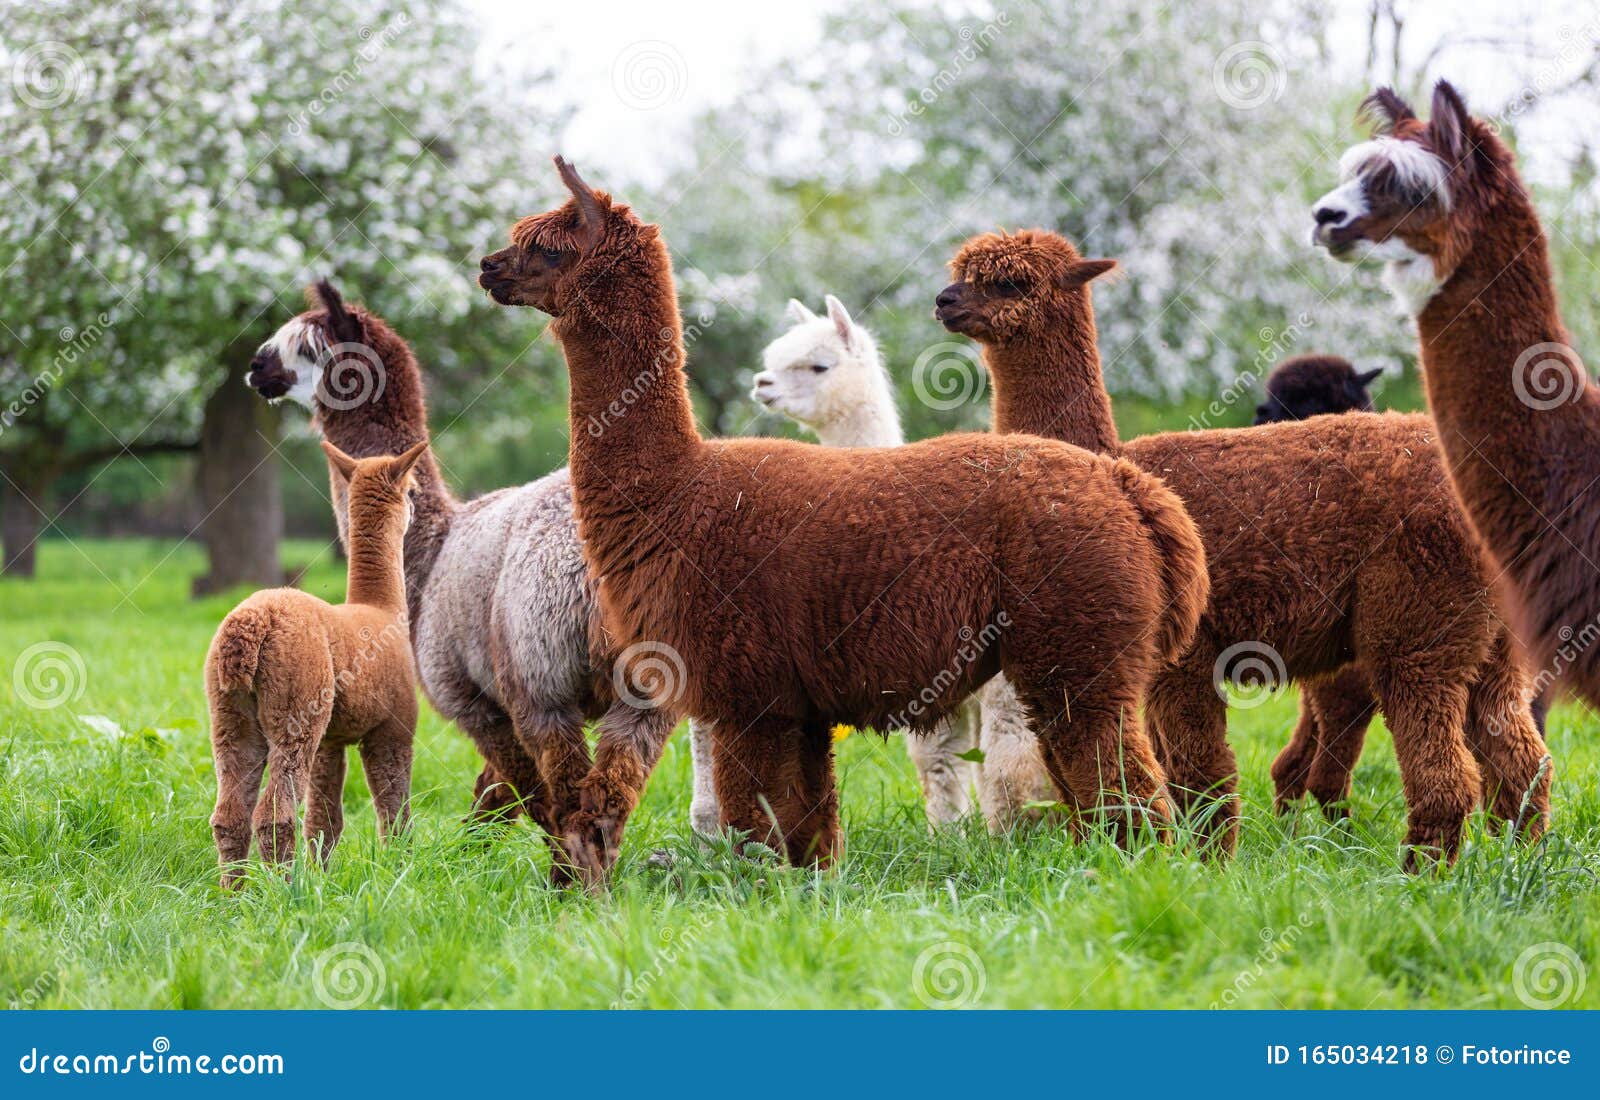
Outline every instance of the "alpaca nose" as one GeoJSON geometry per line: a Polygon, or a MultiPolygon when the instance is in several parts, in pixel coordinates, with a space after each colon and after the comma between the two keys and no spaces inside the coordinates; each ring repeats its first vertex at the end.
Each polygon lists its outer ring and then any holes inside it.
{"type": "Polygon", "coordinates": [[[1349,212],[1341,207],[1329,205],[1317,207],[1313,212],[1314,219],[1318,227],[1339,228],[1349,217],[1349,212]]]}
{"type": "Polygon", "coordinates": [[[953,284],[940,292],[936,299],[936,305],[941,308],[952,306],[959,300],[959,291],[953,284]]]}
{"type": "Polygon", "coordinates": [[[498,262],[491,256],[486,256],[480,259],[480,270],[485,273],[492,272],[498,268],[498,262]]]}
{"type": "Polygon", "coordinates": [[[769,387],[774,383],[774,379],[770,376],[763,373],[755,376],[754,384],[757,389],[761,389],[769,387]]]}

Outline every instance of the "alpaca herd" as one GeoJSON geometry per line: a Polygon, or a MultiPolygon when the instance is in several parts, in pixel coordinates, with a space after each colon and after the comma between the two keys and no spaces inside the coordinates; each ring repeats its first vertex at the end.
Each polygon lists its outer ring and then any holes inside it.
{"type": "Polygon", "coordinates": [[[482,754],[469,822],[504,821],[525,812],[546,834],[553,882],[603,888],[668,735],[687,719],[695,780],[690,824],[824,868],[843,856],[832,730],[838,724],[905,732],[933,828],[963,820],[976,804],[1001,837],[1043,805],[1058,804],[1073,835],[1104,828],[1120,844],[1187,837],[1216,858],[1235,850],[1240,808],[1226,718],[1229,680],[1303,681],[1301,720],[1271,770],[1280,811],[1306,794],[1341,815],[1371,717],[1381,712],[1392,732],[1408,809],[1406,869],[1454,861],[1472,810],[1530,840],[1548,828],[1551,772],[1543,714],[1558,684],[1600,703],[1598,529],[1587,511],[1600,402],[1559,321],[1541,227],[1504,144],[1441,81],[1426,124],[1387,88],[1366,102],[1378,136],[1345,154],[1339,186],[1316,204],[1314,242],[1342,261],[1382,260],[1385,281],[1416,319],[1430,416],[1373,412],[1367,373],[1334,356],[1300,356],[1273,372],[1254,426],[1120,439],[1103,382],[1090,283],[1115,267],[1045,230],[977,235],[958,250],[934,316],[979,346],[993,390],[993,430],[906,443],[877,343],[831,295],[822,317],[791,299],[787,330],[767,347],[751,398],[815,433],[817,445],[772,438],[703,439],[693,421],[673,266],[660,231],[555,158],[566,202],[513,225],[508,246],[482,258],[477,281],[496,304],[545,312],[570,372],[571,465],[526,485],[458,501],[430,451],[423,374],[404,339],[327,284],[258,351],[247,380],[263,397],[305,404],[328,453],[334,514],[351,562],[347,603],[337,609],[287,588],[252,595],[222,623],[205,664],[219,792],[212,823],[225,885],[239,886],[252,837],[269,863],[291,858],[298,806],[313,853],[324,860],[339,837],[345,748],[359,746],[384,836],[405,827],[417,688],[482,754]],[[384,383],[353,402],[339,395],[356,348],[384,383]]]}

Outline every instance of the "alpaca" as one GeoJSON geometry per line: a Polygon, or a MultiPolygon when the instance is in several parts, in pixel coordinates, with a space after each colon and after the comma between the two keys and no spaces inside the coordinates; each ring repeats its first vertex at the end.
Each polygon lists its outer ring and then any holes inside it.
{"type": "MultiPolygon", "coordinates": [[[[753,380],[752,397],[765,408],[776,411],[813,430],[823,447],[895,447],[905,442],[888,375],[872,334],[855,322],[837,297],[826,295],[826,317],[820,317],[799,301],[791,298],[785,310],[792,327],[765,348],[762,369],[753,380]]],[[[918,775],[930,824],[936,826],[961,820],[971,809],[971,789],[979,771],[963,757],[977,747],[978,703],[974,697],[926,736],[908,736],[905,743],[918,775]]],[[[696,823],[706,819],[714,829],[717,811],[712,787],[708,744],[697,746],[695,759],[696,823]]]]}
{"type": "MultiPolygon", "coordinates": [[[[1231,850],[1236,827],[1235,764],[1226,739],[1226,704],[1220,683],[1234,673],[1257,685],[1324,675],[1356,660],[1367,670],[1392,731],[1409,807],[1405,866],[1456,856],[1465,819],[1477,801],[1536,836],[1545,826],[1549,795],[1543,743],[1528,714],[1526,674],[1493,611],[1485,569],[1464,518],[1450,496],[1426,416],[1353,415],[1243,429],[1169,433],[1121,443],[1103,384],[1088,282],[1116,266],[1112,260],[1084,260],[1066,239],[1046,231],[982,235],[967,242],[951,264],[957,281],[938,296],[936,314],[948,328],[979,340],[992,379],[995,428],[1063,439],[1129,459],[1165,479],[1186,503],[1204,537],[1213,589],[1195,648],[1152,683],[1148,718],[1178,801],[1190,809],[1218,799],[1217,821],[1201,824],[1231,850]],[[1523,796],[1531,797],[1532,814],[1521,814],[1523,796]]],[[[1307,702],[1319,705],[1315,683],[1307,702]]]]}
{"type": "MultiPolygon", "coordinates": [[[[624,698],[633,670],[614,666],[602,648],[597,605],[578,544],[569,477],[564,468],[528,484],[464,502],[454,499],[430,453],[417,463],[416,521],[407,534],[404,550],[409,616],[422,686],[433,707],[468,734],[487,763],[474,792],[474,819],[497,819],[526,810],[545,831],[553,849],[552,882],[572,882],[571,865],[559,843],[565,819],[580,809],[580,783],[590,768],[584,721],[600,718],[600,754],[627,759],[638,745],[659,745],[673,728],[669,716],[624,698]]],[[[389,453],[429,438],[422,376],[411,349],[381,318],[358,306],[348,306],[325,279],[310,290],[312,308],[288,322],[258,351],[246,380],[268,399],[290,398],[308,407],[322,438],[357,456],[389,453]]],[[[346,496],[336,470],[331,470],[335,517],[347,540],[346,496]]],[[[641,786],[654,759],[636,769],[641,786]]]]}
{"type": "Polygon", "coordinates": [[[263,859],[279,864],[293,859],[296,811],[306,803],[305,837],[324,861],[338,840],[343,826],[342,796],[348,747],[358,746],[382,835],[388,837],[406,826],[417,706],[412,652],[407,637],[405,581],[400,551],[410,517],[411,470],[428,445],[421,441],[397,457],[351,458],[324,441],[329,459],[348,482],[350,547],[346,601],[337,607],[296,589],[263,590],[250,596],[223,619],[204,662],[218,794],[211,821],[225,888],[240,885],[253,831],[263,859]],[[268,770],[265,799],[259,799],[263,769],[268,770]]]}
{"type": "MultiPolygon", "coordinates": [[[[588,185],[558,156],[556,166],[572,198],[557,209],[516,223],[509,246],[483,258],[479,282],[497,304],[535,307],[549,314],[569,369],[573,433],[571,469],[584,552],[599,583],[604,620],[619,644],[656,644],[679,660],[685,673],[670,704],[710,724],[721,823],[783,850],[791,861],[827,866],[842,853],[830,731],[835,723],[925,732],[994,674],[1003,670],[1025,703],[1062,798],[1111,825],[1124,844],[1137,826],[1170,819],[1162,774],[1139,722],[1139,702],[1153,670],[1187,648],[1206,597],[1204,556],[1194,525],[1162,482],[1129,464],[1051,441],[966,434],[889,448],[827,448],[775,439],[702,440],[693,425],[673,271],[660,231],[588,185]]],[[[590,832],[568,840],[595,859],[608,849],[590,832]]],[[[602,791],[613,787],[599,762],[587,782],[602,791]]]]}
{"type": "Polygon", "coordinates": [[[1440,80],[1425,124],[1394,91],[1382,87],[1363,104],[1377,136],[1346,151],[1340,162],[1341,183],[1315,203],[1313,241],[1338,261],[1382,261],[1384,282],[1416,322],[1427,403],[1436,421],[1452,487],[1508,584],[1513,621],[1539,663],[1538,688],[1559,682],[1600,707],[1600,586],[1594,579],[1600,557],[1600,527],[1595,520],[1600,474],[1600,390],[1590,381],[1560,317],[1543,229],[1511,154],[1491,123],[1471,117],[1455,88],[1440,80]]]}
{"type": "Polygon", "coordinates": [[[1266,400],[1257,407],[1254,425],[1294,420],[1304,420],[1312,416],[1353,411],[1375,411],[1367,386],[1383,373],[1381,367],[1358,373],[1346,358],[1326,355],[1305,355],[1287,359],[1276,365],[1266,381],[1266,400]]]}
{"type": "MultiPolygon", "coordinates": [[[[1366,731],[1376,706],[1366,674],[1352,665],[1334,675],[1334,684],[1315,686],[1317,706],[1305,706],[1292,739],[1274,763],[1275,806],[1282,812],[1308,792],[1332,815],[1342,815],[1341,802],[1348,797],[1351,776],[1364,744],[1366,731]],[[1319,712],[1328,716],[1329,729],[1319,727],[1319,712]]],[[[1348,361],[1338,356],[1308,355],[1287,359],[1276,366],[1266,382],[1267,399],[1257,409],[1255,425],[1353,411],[1373,411],[1374,406],[1367,386],[1382,373],[1381,367],[1358,373],[1348,361]]],[[[1531,716],[1540,735],[1544,736],[1552,692],[1542,689],[1531,702],[1531,716]]]]}

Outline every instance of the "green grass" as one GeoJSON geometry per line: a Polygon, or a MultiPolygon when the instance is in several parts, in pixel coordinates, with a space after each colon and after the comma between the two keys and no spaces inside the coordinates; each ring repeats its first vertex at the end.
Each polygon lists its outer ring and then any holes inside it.
{"type": "MultiPolygon", "coordinates": [[[[611,895],[596,899],[548,888],[546,847],[526,824],[484,841],[460,827],[478,764],[468,741],[424,708],[414,785],[415,829],[400,843],[380,848],[358,768],[352,768],[345,838],[327,871],[302,867],[289,883],[260,872],[241,897],[219,891],[207,819],[214,794],[200,668],[211,633],[233,600],[188,601],[198,553],[169,543],[50,543],[43,547],[38,581],[0,583],[0,1004],[70,1007],[312,1007],[349,1001],[389,1007],[919,1007],[947,990],[982,1007],[1521,1007],[1514,975],[1518,957],[1539,945],[1562,944],[1582,962],[1599,959],[1600,743],[1592,716],[1566,705],[1552,716],[1550,740],[1556,763],[1553,834],[1534,849],[1510,849],[1477,822],[1457,868],[1419,879],[1398,872],[1404,808],[1391,745],[1378,726],[1356,777],[1352,824],[1330,825],[1312,808],[1280,820],[1271,814],[1268,766],[1295,720],[1293,693],[1232,716],[1247,808],[1240,853],[1230,866],[1212,867],[1160,847],[1125,855],[1099,841],[1076,847],[1057,829],[992,839],[976,826],[929,836],[903,746],[854,735],[839,747],[848,855],[839,871],[823,875],[736,859],[688,840],[689,759],[685,738],[674,736],[632,825],[611,895]],[[41,641],[61,642],[80,657],[61,705],[41,710],[18,694],[59,694],[59,685],[29,684],[18,659],[41,641]],[[648,859],[660,847],[676,857],[669,870],[648,859]]],[[[343,573],[312,545],[287,547],[286,562],[316,560],[305,586],[337,600],[343,573]]],[[[1600,1008],[1600,972],[1567,1004],[1600,1008]]],[[[1539,994],[1538,966],[1524,985],[1539,994]]]]}

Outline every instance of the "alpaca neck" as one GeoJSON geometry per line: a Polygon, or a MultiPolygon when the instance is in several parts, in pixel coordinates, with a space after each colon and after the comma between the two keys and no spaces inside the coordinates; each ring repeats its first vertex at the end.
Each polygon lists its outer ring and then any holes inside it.
{"type": "Polygon", "coordinates": [[[883,392],[874,393],[875,401],[863,403],[835,418],[814,427],[819,443],[829,447],[894,447],[904,444],[904,437],[896,410],[888,393],[883,392]]]}
{"type": "Polygon", "coordinates": [[[992,381],[993,429],[1002,433],[1024,433],[1064,441],[1099,453],[1116,453],[1121,445],[1103,379],[1092,311],[1051,325],[1040,334],[1020,336],[1006,342],[984,344],[983,356],[992,381]]]}
{"type": "Polygon", "coordinates": [[[628,324],[607,324],[587,315],[563,318],[557,327],[570,374],[571,467],[575,497],[582,512],[585,500],[595,501],[629,493],[659,476],[672,476],[678,460],[691,456],[700,445],[687,388],[678,312],[669,277],[665,295],[658,286],[636,296],[628,324]]]}
{"type": "Polygon", "coordinates": [[[1600,432],[1595,415],[1600,396],[1578,367],[1553,348],[1541,355],[1537,346],[1571,344],[1560,320],[1544,236],[1530,202],[1520,188],[1509,189],[1483,219],[1485,228],[1443,286],[1418,315],[1418,331],[1428,399],[1458,493],[1494,554],[1508,564],[1547,528],[1547,519],[1572,516],[1572,502],[1600,473],[1596,447],[1600,432]]]}
{"type": "Polygon", "coordinates": [[[404,534],[390,508],[353,502],[352,506],[346,603],[377,607],[399,616],[407,615],[403,552],[404,534]]]}
{"type": "MultiPolygon", "coordinates": [[[[429,436],[420,372],[408,350],[385,355],[385,388],[377,398],[348,410],[324,410],[318,413],[317,426],[323,437],[347,454],[359,458],[401,453],[429,436]]],[[[418,605],[458,506],[442,477],[431,449],[413,467],[416,489],[412,496],[413,518],[404,538],[405,578],[412,623],[418,622],[418,605]]],[[[350,555],[347,485],[335,476],[333,502],[341,543],[350,555]]]]}

